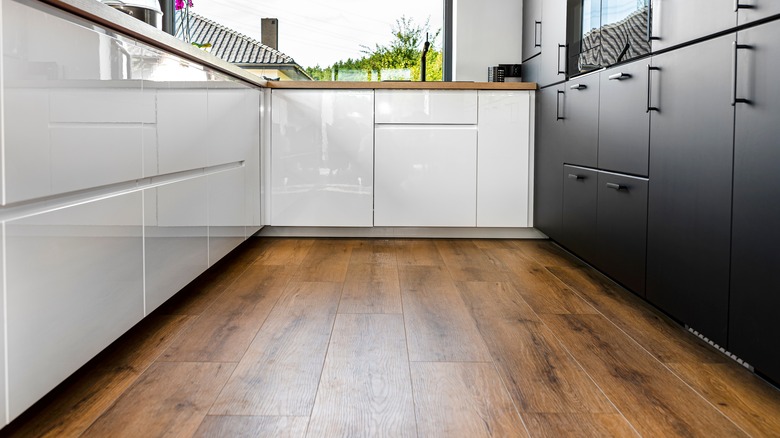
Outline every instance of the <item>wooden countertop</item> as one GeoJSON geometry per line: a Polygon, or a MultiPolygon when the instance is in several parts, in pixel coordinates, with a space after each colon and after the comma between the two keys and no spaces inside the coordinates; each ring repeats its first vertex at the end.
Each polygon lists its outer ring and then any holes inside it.
{"type": "Polygon", "coordinates": [[[352,82],[330,81],[269,81],[265,84],[268,88],[281,89],[405,89],[428,90],[537,90],[537,84],[532,82],[410,82],[402,81],[396,82],[392,81],[384,82],[352,82]]]}

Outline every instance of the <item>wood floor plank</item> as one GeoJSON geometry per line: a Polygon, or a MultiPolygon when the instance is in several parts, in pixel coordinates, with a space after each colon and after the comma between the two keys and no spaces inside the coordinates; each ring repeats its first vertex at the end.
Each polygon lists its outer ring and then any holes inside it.
{"type": "Polygon", "coordinates": [[[292,238],[286,238],[282,239],[276,238],[262,238],[268,241],[266,250],[256,259],[255,263],[260,265],[283,266],[298,266],[303,262],[315,241],[314,239],[292,238]]]}
{"type": "MultiPolygon", "coordinates": [[[[549,330],[509,284],[503,283],[469,283],[458,283],[459,289],[492,355],[498,371],[521,414],[530,413],[594,413],[619,414],[602,392],[571,357],[549,330]]],[[[581,421],[597,420],[598,417],[581,416],[581,421]]]]}
{"type": "Polygon", "coordinates": [[[40,437],[52,437],[79,436],[128,389],[195,317],[180,315],[154,315],[149,316],[84,367],[75,373],[63,386],[59,387],[41,404],[35,406],[0,433],[4,436],[40,437]]]}
{"type": "Polygon", "coordinates": [[[319,239],[314,241],[306,256],[303,260],[293,281],[300,282],[344,282],[351,256],[351,251],[355,244],[354,241],[339,239],[319,239]]]}
{"type": "Polygon", "coordinates": [[[341,283],[311,282],[294,282],[289,284],[276,306],[260,330],[210,411],[211,415],[256,415],[307,416],[311,413],[341,292],[341,283]]]}
{"type": "Polygon", "coordinates": [[[411,369],[418,425],[419,437],[519,437],[528,436],[523,424],[491,363],[437,363],[417,362],[411,364],[411,369]]]}
{"type": "Polygon", "coordinates": [[[523,414],[523,418],[532,437],[555,438],[565,437],[569,438],[582,437],[623,437],[640,436],[620,414],[583,414],[537,413],[523,414]]]}
{"type": "Polygon", "coordinates": [[[549,268],[550,272],[575,291],[606,317],[619,327],[662,362],[667,363],[721,363],[729,360],[703,342],[640,299],[591,268],[549,268]]]}
{"type": "Polygon", "coordinates": [[[536,261],[519,250],[508,250],[500,249],[484,251],[502,261],[513,272],[509,276],[509,280],[529,305],[539,314],[593,314],[598,312],[536,261]]]}
{"type": "Polygon", "coordinates": [[[756,437],[780,435],[780,390],[771,387],[765,382],[741,366],[735,363],[697,364],[687,363],[673,364],[669,364],[673,371],[722,412],[730,418],[749,434],[756,437]]]}
{"type": "Polygon", "coordinates": [[[401,295],[396,265],[383,264],[350,264],[347,272],[338,313],[402,313],[401,295]]]}
{"type": "Polygon", "coordinates": [[[399,268],[401,286],[410,361],[443,361],[450,362],[467,361],[486,362],[492,360],[481,336],[446,268],[441,266],[407,266],[399,268]]]}
{"type": "Polygon", "coordinates": [[[517,240],[513,239],[474,239],[473,242],[478,248],[483,249],[518,249],[516,244],[517,240]]]}
{"type": "Polygon", "coordinates": [[[674,374],[601,315],[543,315],[543,319],[575,358],[638,432],[644,436],[681,436],[738,437],[748,436],[731,421],[696,393],[674,374]]]}
{"type": "Polygon", "coordinates": [[[182,333],[160,359],[166,361],[193,362],[238,362],[244,354],[268,315],[283,292],[294,272],[295,266],[253,265],[238,278],[212,306],[182,333]]]}
{"type": "Polygon", "coordinates": [[[254,437],[295,438],[303,438],[305,435],[309,417],[267,416],[214,416],[208,415],[203,421],[195,434],[194,438],[254,437]]]}
{"type": "Polygon", "coordinates": [[[235,364],[208,363],[154,363],[127,392],[81,436],[90,437],[190,436],[195,433],[212,403],[235,367],[235,364]]]}
{"type": "Polygon", "coordinates": [[[439,266],[445,264],[433,240],[427,239],[402,239],[395,241],[397,262],[399,266],[439,266]]]}
{"type": "Polygon", "coordinates": [[[352,251],[350,263],[355,264],[364,264],[397,265],[396,246],[393,240],[387,239],[365,239],[357,242],[352,251]]]}
{"type": "Polygon", "coordinates": [[[583,267],[587,266],[583,261],[565,250],[549,240],[531,239],[525,240],[516,240],[515,245],[521,252],[543,266],[548,267],[583,267]]]}
{"type": "Polygon", "coordinates": [[[416,437],[416,425],[403,319],[401,315],[342,314],[337,316],[307,435],[311,437],[360,436],[385,437],[416,437]]]}
{"type": "Polygon", "coordinates": [[[460,239],[456,240],[436,240],[436,246],[451,274],[454,281],[506,281],[509,269],[499,260],[494,258],[489,257],[470,240],[460,239]]]}

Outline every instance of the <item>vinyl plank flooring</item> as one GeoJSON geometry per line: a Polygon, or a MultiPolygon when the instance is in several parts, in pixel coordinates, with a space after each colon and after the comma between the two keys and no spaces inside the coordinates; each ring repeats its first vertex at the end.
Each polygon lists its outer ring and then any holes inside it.
{"type": "Polygon", "coordinates": [[[540,264],[520,251],[516,250],[501,250],[486,250],[487,253],[502,261],[512,272],[508,279],[524,299],[538,314],[595,314],[596,310],[559,280],[540,264]]]}
{"type": "Polygon", "coordinates": [[[521,252],[543,266],[548,267],[586,267],[587,265],[580,259],[548,240],[536,240],[530,239],[528,240],[516,240],[515,245],[521,252]]]}
{"type": "Polygon", "coordinates": [[[396,247],[396,252],[397,262],[399,266],[437,266],[445,264],[433,240],[427,239],[404,239],[395,241],[396,247]]]}
{"type": "Polygon", "coordinates": [[[282,266],[299,266],[304,260],[315,241],[314,239],[290,238],[279,239],[275,238],[261,238],[268,239],[267,249],[256,259],[255,264],[261,265],[282,266]]]}
{"type": "Polygon", "coordinates": [[[268,315],[281,295],[294,272],[294,267],[255,265],[243,273],[214,304],[207,309],[173,344],[162,356],[160,360],[186,362],[238,362],[242,357],[268,315]]]}
{"type": "Polygon", "coordinates": [[[482,249],[517,249],[517,240],[511,239],[474,239],[473,242],[476,247],[482,249]]]}
{"type": "Polygon", "coordinates": [[[341,314],[337,317],[308,430],[308,437],[362,436],[383,437],[416,437],[416,427],[405,335],[402,315],[341,314]]]}
{"type": "Polygon", "coordinates": [[[265,322],[210,411],[211,415],[256,415],[307,416],[311,413],[328,345],[341,291],[341,283],[309,282],[294,282],[289,284],[276,306],[265,322]]]}
{"type": "Polygon", "coordinates": [[[737,437],[748,436],[731,421],[696,393],[686,384],[601,315],[544,315],[543,319],[572,354],[638,432],[644,436],[682,436],[737,437]]]}
{"type": "Polygon", "coordinates": [[[235,364],[208,363],[154,363],[127,392],[81,436],[90,437],[190,436],[195,433],[212,403],[234,369],[235,364]]]}
{"type": "Polygon", "coordinates": [[[662,362],[667,363],[721,363],[729,360],[713,349],[631,293],[616,284],[591,268],[549,268],[554,275],[585,299],[602,314],[619,327],[662,362]]]}
{"type": "Polygon", "coordinates": [[[39,404],[23,415],[0,433],[5,436],[50,437],[78,436],[84,431],[124,393],[171,343],[187,325],[191,323],[194,317],[179,315],[151,315],[144,320],[76,373],[39,404]]]}
{"type": "Polygon", "coordinates": [[[451,274],[454,281],[506,281],[509,269],[499,260],[494,258],[489,257],[470,240],[436,240],[436,246],[451,274]]]}
{"type": "Polygon", "coordinates": [[[256,437],[293,438],[303,438],[305,435],[309,417],[265,416],[214,416],[208,415],[203,421],[195,434],[193,438],[256,437]]]}
{"type": "Polygon", "coordinates": [[[350,263],[355,264],[368,264],[391,265],[397,265],[396,246],[393,240],[385,239],[367,239],[358,241],[353,248],[350,263]]]}
{"type": "Polygon", "coordinates": [[[410,360],[433,362],[437,361],[448,362],[471,361],[482,362],[492,361],[489,352],[455,286],[445,267],[437,266],[406,266],[399,269],[408,345],[410,360]]]}
{"type": "Polygon", "coordinates": [[[402,313],[401,295],[396,265],[379,264],[350,264],[347,272],[338,313],[402,313]]]}
{"type": "Polygon", "coordinates": [[[586,414],[535,413],[531,414],[523,414],[523,418],[532,437],[554,438],[567,437],[567,438],[584,437],[638,437],[639,435],[620,414],[586,414]]]}
{"type": "Polygon", "coordinates": [[[414,391],[419,437],[518,437],[529,436],[508,395],[504,389],[492,363],[436,363],[418,362],[410,364],[414,391]]]}
{"type": "Polygon", "coordinates": [[[671,363],[670,367],[674,372],[749,434],[756,437],[767,436],[780,436],[780,390],[771,387],[759,378],[736,363],[708,364],[671,363]]]}
{"type": "MultiPolygon", "coordinates": [[[[530,413],[588,413],[619,414],[603,393],[590,379],[536,315],[508,283],[476,283],[458,283],[459,289],[491,353],[498,371],[521,414],[530,413]]],[[[583,415],[579,417],[584,424],[600,417],[583,415]]]]}
{"type": "Polygon", "coordinates": [[[315,240],[299,268],[294,280],[298,282],[344,282],[351,256],[352,249],[355,245],[354,241],[338,239],[325,239],[321,240],[315,240]]]}

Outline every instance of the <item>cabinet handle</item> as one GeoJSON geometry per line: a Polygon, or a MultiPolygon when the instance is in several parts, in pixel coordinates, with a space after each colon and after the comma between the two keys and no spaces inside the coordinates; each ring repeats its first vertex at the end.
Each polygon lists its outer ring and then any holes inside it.
{"type": "Polygon", "coordinates": [[[609,80],[618,80],[618,81],[631,78],[632,76],[631,74],[627,73],[620,72],[609,76],[608,77],[609,80]]]}
{"type": "Polygon", "coordinates": [[[651,71],[660,71],[660,67],[654,67],[649,64],[647,66],[647,97],[646,112],[654,111],[659,112],[659,108],[652,106],[651,99],[652,90],[651,71]]]}
{"type": "Polygon", "coordinates": [[[535,21],[534,24],[534,47],[541,47],[541,28],[542,22],[540,21],[535,21]],[[537,38],[537,35],[539,35],[539,38],[537,38]]]}
{"type": "Polygon", "coordinates": [[[611,189],[618,190],[625,189],[626,187],[619,184],[613,183],[606,183],[606,187],[611,189]]]}
{"type": "Polygon", "coordinates": [[[568,174],[568,178],[570,179],[577,180],[583,180],[585,179],[584,176],[579,175],[575,174],[568,174]]]}
{"type": "MultiPolygon", "coordinates": [[[[646,30],[646,41],[649,42],[661,39],[654,36],[652,34],[653,4],[656,1],[661,1],[659,0],[650,0],[648,6],[648,14],[646,30]]],[[[734,0],[737,1],[739,0],[734,0]]]]}
{"type": "Polygon", "coordinates": [[[738,75],[737,71],[738,61],[738,50],[748,50],[754,47],[750,45],[746,45],[738,44],[736,41],[732,43],[733,54],[732,63],[732,96],[731,105],[735,107],[737,103],[751,104],[751,101],[749,99],[741,98],[737,97],[737,89],[738,75]]]}
{"type": "Polygon", "coordinates": [[[561,96],[566,94],[565,93],[565,92],[561,90],[557,90],[556,101],[556,121],[563,120],[565,119],[564,115],[561,114],[561,96]]]}
{"type": "Polygon", "coordinates": [[[583,90],[588,88],[587,85],[583,84],[574,84],[570,86],[570,89],[575,90],[583,90]]]}
{"type": "Polygon", "coordinates": [[[757,7],[754,5],[744,5],[740,3],[740,0],[735,0],[734,3],[734,11],[736,12],[740,9],[754,9],[757,7]]]}
{"type": "MultiPolygon", "coordinates": [[[[565,69],[561,70],[561,62],[560,64],[561,56],[561,48],[566,49],[567,45],[558,44],[558,56],[557,63],[558,63],[557,67],[558,71],[557,74],[566,74],[566,70],[565,65],[567,63],[564,63],[564,68],[565,69]]],[[[564,55],[566,58],[566,50],[564,50],[564,55]]]]}

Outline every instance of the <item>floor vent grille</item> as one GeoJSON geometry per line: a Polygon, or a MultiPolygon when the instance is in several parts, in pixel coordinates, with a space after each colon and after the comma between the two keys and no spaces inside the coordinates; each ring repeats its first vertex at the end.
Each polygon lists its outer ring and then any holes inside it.
{"type": "Polygon", "coordinates": [[[741,365],[748,369],[752,372],[756,372],[755,371],[754,367],[742,359],[738,357],[724,348],[720,346],[693,328],[686,325],[686,329],[691,333],[698,337],[721,352],[741,365]]]}

